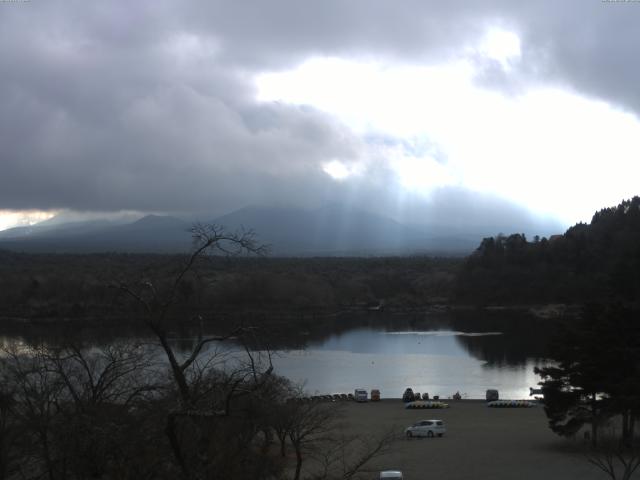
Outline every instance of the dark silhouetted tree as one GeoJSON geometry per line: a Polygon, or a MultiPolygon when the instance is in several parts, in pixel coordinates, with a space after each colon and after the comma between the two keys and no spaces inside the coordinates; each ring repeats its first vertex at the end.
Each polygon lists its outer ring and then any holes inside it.
{"type": "Polygon", "coordinates": [[[604,307],[592,304],[585,308],[579,321],[568,322],[552,343],[549,356],[557,365],[535,369],[542,378],[541,384],[545,399],[545,409],[551,429],[560,435],[569,436],[574,434],[585,424],[591,424],[592,445],[597,445],[598,427],[605,420],[615,415],[621,415],[623,420],[622,441],[628,444],[632,442],[635,421],[640,405],[640,326],[637,320],[637,311],[619,306],[604,307]]]}

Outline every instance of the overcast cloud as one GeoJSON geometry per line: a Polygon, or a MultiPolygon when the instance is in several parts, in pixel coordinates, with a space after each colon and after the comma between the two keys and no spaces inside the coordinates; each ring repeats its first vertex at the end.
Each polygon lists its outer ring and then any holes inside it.
{"type": "MultiPolygon", "coordinates": [[[[566,225],[594,208],[588,202],[597,174],[582,180],[573,165],[564,168],[557,162],[560,181],[534,186],[551,201],[532,205],[506,190],[468,181],[468,159],[455,163],[457,149],[443,141],[430,143],[430,132],[405,138],[393,129],[361,127],[349,121],[348,114],[313,103],[260,100],[256,80],[261,74],[292,71],[311,59],[328,58],[416,68],[452,64],[464,57],[473,67],[473,84],[505,98],[520,98],[531,89],[550,88],[603,104],[636,122],[640,107],[640,68],[635,51],[640,43],[640,3],[614,3],[595,0],[515,2],[511,1],[455,2],[432,1],[330,0],[303,2],[298,0],[178,2],[174,1],[104,2],[33,0],[26,2],[0,2],[0,210],[53,209],[219,214],[251,204],[273,204],[312,207],[328,202],[351,202],[407,221],[468,222],[484,223],[551,215],[564,187],[567,202],[576,204],[557,213],[566,225]],[[513,61],[482,53],[477,46],[491,29],[513,33],[519,42],[517,56],[513,61]],[[418,182],[411,162],[426,162],[418,182]]],[[[620,171],[600,179],[610,184],[606,196],[596,198],[595,202],[615,202],[632,193],[625,158],[615,165],[620,171]]],[[[601,142],[602,155],[591,173],[612,164],[601,142]]],[[[513,172],[521,171],[519,155],[513,155],[513,172]]],[[[569,157],[583,154],[580,148],[563,152],[569,157]]],[[[478,170],[490,159],[474,158],[478,170]]],[[[580,132],[568,132],[567,137],[580,140],[580,132]]],[[[525,133],[535,139],[536,130],[525,133]]]]}

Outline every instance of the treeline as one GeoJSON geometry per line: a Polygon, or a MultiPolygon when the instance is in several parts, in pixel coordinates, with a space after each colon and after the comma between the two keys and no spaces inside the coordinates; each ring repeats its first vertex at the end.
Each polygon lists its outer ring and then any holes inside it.
{"type": "MultiPolygon", "coordinates": [[[[197,269],[182,282],[176,303],[176,311],[188,314],[191,310],[232,311],[333,311],[345,308],[363,309],[383,303],[387,307],[407,308],[447,302],[452,292],[459,259],[419,257],[325,258],[231,258],[215,257],[197,264],[197,269]]],[[[100,319],[106,316],[131,316],[132,312],[112,287],[120,282],[131,282],[152,278],[157,282],[170,282],[185,260],[185,256],[114,254],[81,255],[27,254],[0,252],[0,317],[36,320],[83,319],[100,319]]]]}
{"type": "Polygon", "coordinates": [[[460,271],[455,290],[456,301],[485,304],[568,303],[583,303],[597,298],[619,301],[637,301],[640,291],[640,197],[635,197],[614,207],[601,210],[596,213],[589,224],[580,223],[568,229],[564,234],[541,239],[536,237],[529,242],[523,234],[501,235],[484,239],[479,247],[465,262],[460,271]]]}

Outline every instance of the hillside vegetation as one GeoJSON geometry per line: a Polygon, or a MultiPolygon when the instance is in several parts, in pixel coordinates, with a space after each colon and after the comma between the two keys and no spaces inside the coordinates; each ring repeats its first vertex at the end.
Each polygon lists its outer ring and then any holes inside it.
{"type": "Polygon", "coordinates": [[[562,235],[529,241],[521,234],[485,238],[479,247],[465,262],[460,271],[456,287],[456,298],[458,302],[489,304],[545,303],[549,302],[578,303],[597,300],[637,302],[640,291],[640,196],[621,202],[617,207],[603,209],[595,213],[589,224],[581,223],[570,228],[562,235]]]}
{"type": "MultiPolygon", "coordinates": [[[[416,257],[326,258],[228,258],[214,257],[201,262],[181,288],[176,304],[176,314],[183,316],[193,310],[205,310],[213,313],[246,311],[279,312],[311,311],[324,312],[348,308],[364,310],[382,303],[385,308],[410,308],[448,301],[454,285],[456,268],[462,263],[460,259],[416,257]]],[[[111,286],[118,283],[150,280],[159,285],[170,281],[186,258],[182,256],[117,254],[73,255],[26,254],[0,251],[0,317],[28,319],[98,319],[115,316],[128,317],[134,314],[111,286]]]]}

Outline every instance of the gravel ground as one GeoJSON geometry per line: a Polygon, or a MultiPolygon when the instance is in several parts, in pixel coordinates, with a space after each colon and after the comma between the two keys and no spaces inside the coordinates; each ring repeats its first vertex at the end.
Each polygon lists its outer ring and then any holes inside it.
{"type": "Polygon", "coordinates": [[[400,434],[408,426],[422,419],[442,419],[445,423],[448,432],[441,438],[400,439],[394,443],[392,453],[375,461],[374,467],[378,469],[398,469],[403,471],[405,480],[434,478],[440,480],[464,480],[479,479],[506,480],[601,479],[607,477],[587,462],[582,452],[583,440],[570,441],[556,436],[548,427],[543,407],[494,409],[486,407],[485,401],[462,400],[457,402],[449,401],[450,409],[428,410],[406,410],[401,400],[384,400],[380,402],[359,404],[349,402],[345,407],[345,428],[367,435],[381,434],[394,427],[400,434]]]}

